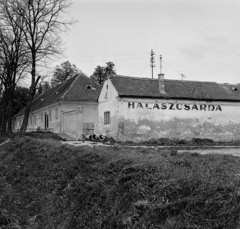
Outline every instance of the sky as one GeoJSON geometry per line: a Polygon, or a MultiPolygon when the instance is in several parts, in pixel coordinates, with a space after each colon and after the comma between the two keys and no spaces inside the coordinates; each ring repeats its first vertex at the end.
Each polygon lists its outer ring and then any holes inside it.
{"type": "Polygon", "coordinates": [[[68,60],[89,76],[93,73],[97,65],[105,66],[107,61],[111,61],[115,64],[115,68],[118,75],[152,78],[152,74],[150,66],[150,53],[152,48],[155,54],[154,79],[160,72],[160,64],[159,58],[162,54],[162,71],[165,75],[165,79],[182,79],[181,73],[185,76],[184,80],[205,81],[212,81],[222,83],[240,83],[240,0],[234,0],[115,0],[73,0],[72,6],[68,9],[68,13],[64,15],[64,18],[73,18],[78,21],[70,27],[68,33],[61,36],[65,45],[65,56],[52,64],[54,66],[68,60]]]}

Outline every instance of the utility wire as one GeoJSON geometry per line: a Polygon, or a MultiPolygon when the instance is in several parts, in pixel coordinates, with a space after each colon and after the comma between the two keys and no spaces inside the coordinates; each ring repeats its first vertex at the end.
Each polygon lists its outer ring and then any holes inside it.
{"type": "Polygon", "coordinates": [[[149,70],[148,66],[145,70],[143,68],[143,71],[138,73],[139,74],[135,74],[135,76],[137,76],[147,71],[148,70],[149,70]]]}
{"type": "Polygon", "coordinates": [[[138,52],[140,53],[134,52],[136,53],[100,53],[84,54],[74,54],[71,56],[76,56],[87,57],[91,56],[89,57],[96,56],[130,56],[130,55],[132,56],[136,55],[134,56],[138,55],[138,56],[140,55],[147,56],[145,55],[149,53],[145,52],[138,52]]]}
{"type": "Polygon", "coordinates": [[[131,74],[132,75],[138,75],[148,69],[149,69],[149,66],[147,66],[145,67],[140,70],[136,72],[131,74]]]}
{"type": "Polygon", "coordinates": [[[162,61],[170,67],[177,72],[181,72],[177,70],[169,64],[164,60],[162,61]]]}
{"type": "Polygon", "coordinates": [[[136,59],[146,58],[147,53],[143,52],[139,53],[109,53],[87,54],[80,54],[66,55],[66,56],[74,58],[82,59],[87,61],[89,60],[106,58],[129,59],[136,59]]]}
{"type": "Polygon", "coordinates": [[[149,63],[148,62],[143,65],[134,70],[129,73],[131,76],[131,74],[135,74],[136,72],[140,71],[144,68],[149,66],[149,63]]]}
{"type": "Polygon", "coordinates": [[[144,0],[147,2],[153,5],[158,8],[162,11],[174,18],[186,25],[198,32],[205,36],[209,38],[213,41],[217,43],[219,45],[223,47],[234,54],[240,56],[240,54],[230,49],[226,46],[221,43],[217,40],[210,36],[206,34],[200,30],[194,27],[185,21],[173,14],[168,11],[162,7],[158,4],[154,2],[153,2],[150,0],[144,0]]]}
{"type": "Polygon", "coordinates": [[[172,80],[173,78],[170,73],[167,69],[166,67],[163,67],[167,72],[169,74],[171,78],[172,80]]]}
{"type": "Polygon", "coordinates": [[[107,59],[111,59],[113,62],[114,60],[121,61],[131,60],[142,59],[146,59],[146,56],[138,57],[110,57],[112,56],[106,57],[95,57],[85,58],[73,57],[70,55],[68,56],[67,57],[72,59],[76,61],[76,60],[84,62],[100,61],[101,61],[105,59],[105,60],[107,59]]]}

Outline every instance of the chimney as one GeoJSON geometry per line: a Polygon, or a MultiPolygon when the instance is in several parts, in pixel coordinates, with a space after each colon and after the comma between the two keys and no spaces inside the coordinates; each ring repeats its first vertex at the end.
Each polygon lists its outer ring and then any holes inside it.
{"type": "Polygon", "coordinates": [[[158,80],[159,92],[162,94],[166,94],[165,90],[164,81],[164,75],[165,74],[162,73],[158,74],[158,80]]]}

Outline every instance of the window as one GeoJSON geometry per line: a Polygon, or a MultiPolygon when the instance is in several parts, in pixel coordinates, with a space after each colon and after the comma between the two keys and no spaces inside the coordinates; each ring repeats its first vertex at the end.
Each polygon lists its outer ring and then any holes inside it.
{"type": "Polygon", "coordinates": [[[109,124],[110,124],[110,111],[106,111],[108,112],[104,112],[104,125],[109,124]]]}
{"type": "Polygon", "coordinates": [[[51,109],[49,112],[49,120],[52,121],[51,109]]]}
{"type": "Polygon", "coordinates": [[[56,109],[55,112],[55,119],[58,119],[58,109],[56,109]]]}
{"type": "Polygon", "coordinates": [[[41,113],[41,122],[43,122],[43,113],[41,113]]]}

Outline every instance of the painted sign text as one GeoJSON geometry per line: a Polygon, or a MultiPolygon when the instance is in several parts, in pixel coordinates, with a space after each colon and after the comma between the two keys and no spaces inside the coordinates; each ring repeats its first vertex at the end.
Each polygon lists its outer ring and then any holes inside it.
{"type": "Polygon", "coordinates": [[[199,111],[222,111],[222,109],[220,105],[204,104],[191,104],[165,103],[150,103],[132,102],[128,102],[128,108],[131,109],[147,109],[171,110],[184,110],[188,111],[192,110],[199,111]]]}

